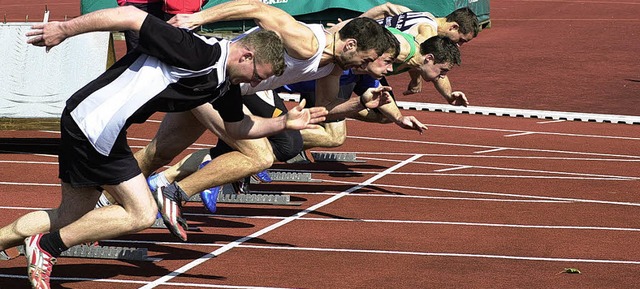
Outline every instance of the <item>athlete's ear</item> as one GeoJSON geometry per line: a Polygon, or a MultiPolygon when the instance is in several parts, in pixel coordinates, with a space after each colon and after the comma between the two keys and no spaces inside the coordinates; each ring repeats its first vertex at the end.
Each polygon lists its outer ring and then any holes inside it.
{"type": "Polygon", "coordinates": [[[459,24],[456,22],[452,22],[452,23],[449,29],[452,30],[458,31],[459,29],[459,24]]]}
{"type": "Polygon", "coordinates": [[[345,50],[352,50],[350,49],[356,50],[357,48],[357,40],[352,38],[348,38],[345,44],[345,50]]]}
{"type": "Polygon", "coordinates": [[[254,53],[253,52],[249,50],[245,50],[242,55],[241,60],[242,61],[253,61],[254,55],[254,53]]]}
{"type": "Polygon", "coordinates": [[[427,64],[429,61],[433,61],[434,59],[434,55],[432,54],[426,54],[423,61],[423,64],[427,64]]]}

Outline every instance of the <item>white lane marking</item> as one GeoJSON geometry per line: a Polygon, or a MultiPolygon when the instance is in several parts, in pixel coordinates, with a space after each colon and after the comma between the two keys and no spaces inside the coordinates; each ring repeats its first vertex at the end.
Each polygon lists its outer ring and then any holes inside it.
{"type": "Polygon", "coordinates": [[[524,136],[526,135],[537,134],[537,132],[520,132],[522,133],[518,133],[512,134],[504,135],[504,137],[509,137],[524,136]]]}
{"type": "Polygon", "coordinates": [[[423,155],[417,154],[402,162],[393,166],[365,181],[349,189],[327,199],[321,202],[269,226],[262,229],[248,236],[243,237],[201,257],[150,283],[140,288],[143,289],[155,288],[157,286],[161,285],[177,276],[213,258],[230,250],[247,241],[274,230],[303,216],[333,202],[349,194],[350,193],[368,185],[405,165],[421,157],[423,155]]]}
{"type": "Polygon", "coordinates": [[[456,170],[460,170],[469,168],[473,168],[475,166],[462,165],[458,165],[453,167],[436,170],[433,171],[436,172],[444,172],[456,170]]]}
{"type": "Polygon", "coordinates": [[[517,151],[536,152],[541,152],[556,153],[565,154],[588,155],[596,156],[617,157],[627,158],[640,159],[640,155],[624,155],[618,154],[600,153],[588,152],[568,151],[564,150],[542,149],[529,148],[507,147],[500,147],[484,145],[468,144],[454,143],[436,142],[395,139],[373,137],[355,136],[348,136],[348,138],[360,139],[377,141],[390,142],[397,142],[408,143],[423,144],[438,145],[460,147],[482,148],[489,149],[505,149],[517,151]]]}

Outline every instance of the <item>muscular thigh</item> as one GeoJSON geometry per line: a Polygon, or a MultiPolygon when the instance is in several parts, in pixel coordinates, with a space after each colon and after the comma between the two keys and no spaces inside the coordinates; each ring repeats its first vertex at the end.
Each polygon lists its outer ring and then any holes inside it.
{"type": "Polygon", "coordinates": [[[202,135],[205,130],[205,127],[194,116],[191,111],[167,113],[163,119],[157,133],[152,142],[152,144],[155,148],[155,150],[164,154],[176,156],[192,144],[202,135]]]}

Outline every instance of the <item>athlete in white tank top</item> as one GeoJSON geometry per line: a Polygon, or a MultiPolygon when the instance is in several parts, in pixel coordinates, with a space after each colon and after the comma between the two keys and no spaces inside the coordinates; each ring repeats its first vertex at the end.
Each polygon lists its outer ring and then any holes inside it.
{"type": "MultiPolygon", "coordinates": [[[[321,78],[329,74],[336,65],[332,63],[319,67],[323,51],[326,45],[326,32],[324,28],[321,24],[307,24],[299,22],[308,27],[314,34],[318,42],[318,49],[312,57],[304,60],[294,58],[285,52],[284,59],[285,57],[286,68],[284,72],[281,76],[273,76],[260,82],[257,86],[253,87],[248,83],[241,83],[242,94],[246,95],[255,93],[259,91],[274,89],[288,84],[321,78]]],[[[253,28],[245,33],[250,33],[258,28],[253,28]]]]}

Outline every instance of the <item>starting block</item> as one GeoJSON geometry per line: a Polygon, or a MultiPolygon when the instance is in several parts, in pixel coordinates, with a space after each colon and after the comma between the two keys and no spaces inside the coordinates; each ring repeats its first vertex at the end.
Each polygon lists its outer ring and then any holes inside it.
{"type": "Polygon", "coordinates": [[[356,153],[350,152],[311,152],[313,158],[315,162],[366,162],[362,160],[357,160],[356,153]]]}
{"type": "Polygon", "coordinates": [[[21,252],[19,248],[23,248],[23,246],[18,246],[20,247],[16,247],[5,249],[7,250],[0,251],[0,260],[10,260],[15,258],[23,254],[25,252],[21,252]]]}
{"type": "MultiPolygon", "coordinates": [[[[90,245],[83,245],[74,246],[65,251],[61,255],[61,257],[86,258],[97,259],[108,259],[134,261],[158,261],[162,258],[150,258],[147,254],[148,250],[145,248],[135,248],[110,246],[90,245]]],[[[9,255],[5,254],[0,254],[0,260],[9,260],[20,255],[24,255],[25,249],[23,244],[19,246],[11,249],[12,254],[7,251],[9,255]],[[13,253],[17,253],[15,256],[13,253]]]]}
{"type": "MultiPolygon", "coordinates": [[[[302,202],[290,202],[290,195],[278,194],[266,194],[250,193],[240,194],[236,192],[232,185],[224,185],[221,192],[217,195],[217,203],[253,204],[260,204],[283,205],[293,205],[298,206],[302,204],[302,202]]],[[[196,194],[189,199],[190,202],[201,202],[200,194],[196,194]]]]}
{"type": "Polygon", "coordinates": [[[146,248],[113,247],[111,246],[100,246],[78,245],[70,248],[62,253],[61,256],[68,257],[102,259],[110,259],[136,261],[158,261],[162,259],[158,258],[152,258],[148,257],[146,248]]]}
{"type": "Polygon", "coordinates": [[[268,172],[272,180],[272,181],[287,182],[319,182],[319,180],[313,180],[311,174],[311,173],[300,172],[290,171],[286,171],[268,170],[268,172]]]}

